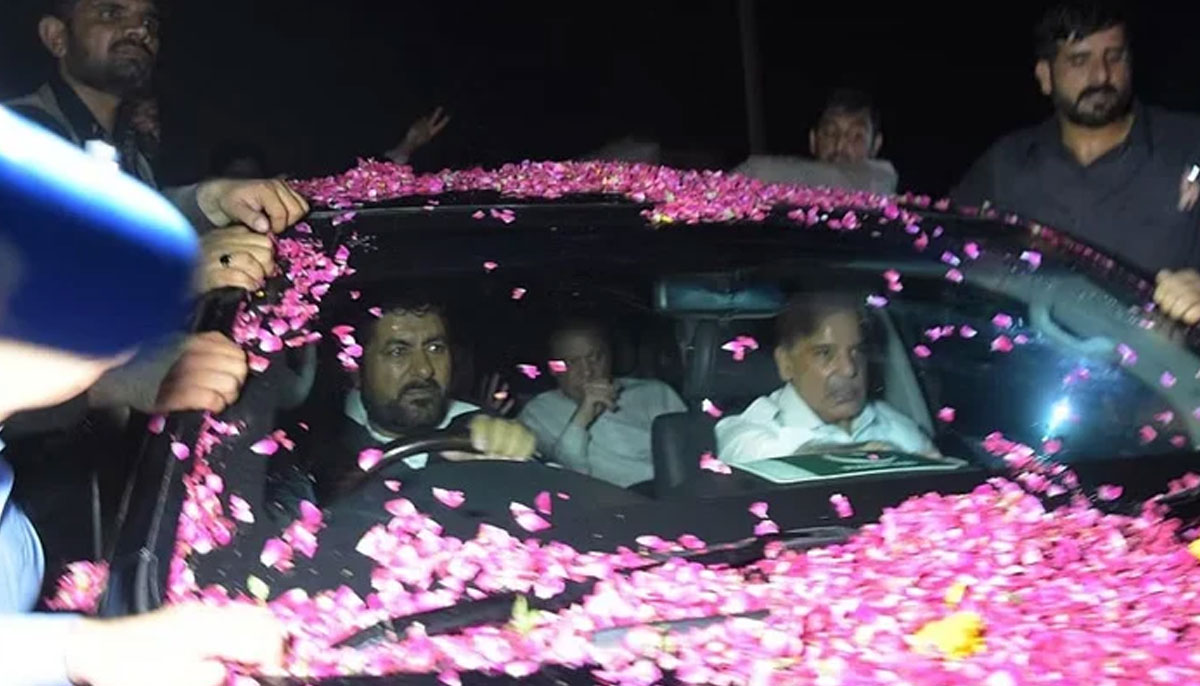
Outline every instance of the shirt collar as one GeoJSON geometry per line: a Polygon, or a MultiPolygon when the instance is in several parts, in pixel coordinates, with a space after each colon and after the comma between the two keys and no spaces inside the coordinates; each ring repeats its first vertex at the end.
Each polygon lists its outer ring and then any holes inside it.
{"type": "MultiPolygon", "coordinates": [[[[371,424],[362,399],[361,390],[353,389],[347,395],[344,405],[344,412],[345,416],[366,429],[373,439],[381,443],[389,443],[397,438],[385,433],[371,424]]],[[[437,428],[442,429],[447,428],[457,416],[477,410],[476,406],[456,400],[451,400],[445,417],[437,428]]]]}
{"type": "MultiPolygon", "coordinates": [[[[779,418],[782,425],[791,428],[796,428],[814,431],[830,425],[821,420],[800,396],[793,386],[789,383],[784,388],[779,401],[779,418]]],[[[874,423],[878,417],[873,403],[867,402],[858,416],[851,422],[851,436],[856,435],[874,423]]]]}
{"type": "Polygon", "coordinates": [[[65,81],[57,69],[52,69],[48,83],[71,130],[83,140],[99,139],[111,142],[113,138],[104,129],[87,106],[72,87],[65,81]]]}
{"type": "MultiPolygon", "coordinates": [[[[1099,159],[1104,159],[1128,149],[1153,153],[1150,116],[1149,110],[1139,101],[1135,100],[1132,106],[1134,119],[1133,124],[1124,141],[1099,159]]],[[[1056,114],[1039,125],[1035,133],[1033,147],[1030,153],[1055,154],[1061,155],[1075,162],[1075,157],[1062,142],[1061,125],[1056,114]]]]}

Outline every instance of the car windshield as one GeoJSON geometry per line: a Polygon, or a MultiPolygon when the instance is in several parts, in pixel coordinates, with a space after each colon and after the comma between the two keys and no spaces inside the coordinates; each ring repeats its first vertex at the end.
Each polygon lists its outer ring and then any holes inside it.
{"type": "MultiPolygon", "coordinates": [[[[989,654],[1051,674],[1047,651],[1017,648],[1032,631],[1043,641],[1062,640],[1044,627],[1078,616],[1074,598],[1094,596],[1085,569],[1155,577],[1160,593],[1181,597],[1194,564],[1156,508],[1140,509],[1154,494],[1200,484],[1187,470],[1200,437],[1200,360],[1179,329],[1145,305],[1146,284],[1118,264],[1051,231],[936,211],[918,197],[902,208],[883,198],[820,194],[811,207],[770,212],[753,206],[739,221],[684,221],[691,207],[650,206],[632,191],[622,200],[592,195],[518,200],[490,194],[407,197],[383,207],[337,199],[278,243],[288,277],[236,310],[231,329],[256,371],[236,409],[190,430],[176,418],[155,426],[147,458],[115,559],[106,602],[255,599],[269,602],[294,635],[288,671],[297,681],[385,674],[439,674],[445,684],[473,672],[519,679],[537,674],[560,683],[655,683],[668,672],[688,683],[711,683],[731,669],[743,684],[768,667],[808,679],[904,669],[910,651],[953,683],[952,661],[981,651],[985,606],[989,654]],[[801,634],[837,652],[877,634],[892,642],[878,665],[847,654],[830,663],[802,660],[801,634]]],[[[1105,616],[1105,632],[1078,630],[1084,650],[1122,656],[1133,625],[1105,616]]],[[[438,192],[455,176],[413,178],[403,169],[395,182],[409,193],[438,192]]],[[[369,197],[375,187],[352,175],[313,186],[369,197]]],[[[1104,592],[1134,608],[1151,592],[1128,584],[1104,592]]]]}

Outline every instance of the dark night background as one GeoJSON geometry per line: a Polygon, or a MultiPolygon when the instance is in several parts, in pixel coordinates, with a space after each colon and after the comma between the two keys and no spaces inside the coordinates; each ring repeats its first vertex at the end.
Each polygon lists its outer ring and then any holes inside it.
{"type": "MultiPolygon", "coordinates": [[[[712,165],[736,165],[748,150],[736,0],[692,0],[586,3],[347,0],[315,2],[271,0],[162,0],[168,10],[156,86],[161,99],[165,146],[161,175],[175,182],[203,175],[211,148],[225,140],[253,140],[266,150],[273,170],[305,175],[336,172],[399,141],[413,118],[444,103],[455,117],[447,131],[412,160],[419,169],[578,156],[624,134],[654,136],[669,149],[707,153],[696,160],[712,165]]],[[[808,129],[829,89],[845,83],[873,91],[884,112],[885,156],[896,162],[903,188],[941,194],[995,137],[1049,113],[1032,80],[1031,26],[1044,2],[959,3],[952,9],[934,9],[931,3],[900,3],[883,10],[856,3],[822,4],[783,0],[758,0],[756,13],[768,152],[805,153],[808,129]]],[[[1146,2],[1137,4],[1136,88],[1147,102],[1200,112],[1200,55],[1194,38],[1200,29],[1200,3],[1146,2]]],[[[19,94],[39,84],[48,62],[35,36],[36,0],[7,0],[0,9],[0,96],[19,94]]]]}

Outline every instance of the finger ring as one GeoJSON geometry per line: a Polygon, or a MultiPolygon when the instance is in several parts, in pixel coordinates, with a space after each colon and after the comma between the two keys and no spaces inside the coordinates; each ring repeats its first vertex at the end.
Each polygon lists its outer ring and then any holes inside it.
{"type": "Polygon", "coordinates": [[[232,256],[229,254],[222,254],[219,259],[220,264],[224,267],[231,267],[232,256]]]}

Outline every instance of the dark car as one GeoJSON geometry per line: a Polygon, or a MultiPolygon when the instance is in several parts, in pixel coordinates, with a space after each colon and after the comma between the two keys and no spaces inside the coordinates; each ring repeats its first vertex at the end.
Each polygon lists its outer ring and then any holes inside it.
{"type": "Polygon", "coordinates": [[[1126,683],[1195,678],[1200,573],[1182,525],[1163,521],[1159,507],[1188,515],[1187,493],[1142,512],[1143,501],[1191,485],[1200,428],[1196,337],[1153,312],[1144,276],[1062,233],[1006,217],[970,215],[916,196],[899,198],[759,184],[742,178],[637,165],[525,163],[493,172],[473,170],[414,177],[408,169],[368,163],[346,175],[301,184],[322,208],[279,240],[283,275],[266,292],[211,302],[204,323],[244,342],[255,370],[238,404],[219,417],[179,415],[151,425],[120,515],[101,614],[122,615],[184,600],[270,602],[294,633],[291,667],[296,684],[459,681],[761,683],[1126,683]],[[405,436],[345,439],[345,428],[369,429],[352,408],[365,341],[382,305],[416,294],[439,301],[450,327],[451,396],[486,414],[514,416],[533,398],[556,387],[546,340],[554,324],[579,315],[604,323],[611,333],[615,377],[665,381],[688,408],[653,418],[649,436],[654,480],[627,489],[563,467],[546,454],[527,463],[438,460],[438,454],[473,452],[460,426],[405,436]],[[792,294],[831,290],[861,298],[869,323],[865,348],[870,397],[902,414],[937,447],[930,455],[848,443],[731,466],[718,459],[714,425],[784,385],[776,366],[774,319],[792,294]],[[332,465],[354,478],[336,497],[326,496],[320,480],[332,465]],[[434,456],[418,467],[401,463],[417,454],[434,456]]]}

